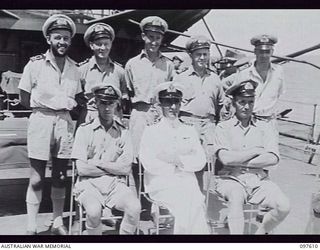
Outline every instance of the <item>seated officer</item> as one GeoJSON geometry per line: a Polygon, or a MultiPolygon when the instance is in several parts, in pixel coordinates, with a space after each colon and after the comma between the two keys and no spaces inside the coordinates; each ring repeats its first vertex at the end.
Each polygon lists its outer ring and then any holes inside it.
{"type": "Polygon", "coordinates": [[[269,179],[268,171],[279,164],[278,138],[271,124],[263,121],[253,119],[252,113],[255,101],[255,90],[257,83],[251,80],[247,80],[231,86],[225,93],[233,97],[232,102],[235,109],[235,115],[231,118],[218,124],[215,133],[214,143],[216,157],[223,163],[223,168],[219,173],[222,177],[216,181],[216,191],[222,195],[229,203],[228,223],[231,234],[243,234],[244,230],[244,223],[243,204],[247,202],[251,204],[259,204],[261,207],[271,209],[264,217],[262,222],[255,234],[264,234],[269,232],[285,219],[288,214],[290,209],[289,200],[276,184],[269,179]]]}
{"type": "Polygon", "coordinates": [[[183,87],[175,82],[166,82],[159,85],[156,90],[156,97],[159,101],[163,114],[160,122],[146,127],[141,140],[139,157],[145,169],[144,176],[145,189],[151,198],[164,204],[169,210],[175,218],[174,234],[205,234],[209,233],[206,221],[205,210],[204,197],[199,188],[194,172],[203,168],[206,162],[205,154],[196,131],[192,126],[186,125],[179,121],[178,116],[181,104],[183,87]]]}
{"type": "Polygon", "coordinates": [[[134,234],[139,221],[140,205],[135,193],[127,186],[124,177],[131,172],[131,164],[133,156],[131,140],[127,130],[113,118],[115,109],[118,104],[121,93],[119,89],[111,85],[102,83],[92,89],[95,99],[99,115],[94,119],[87,123],[80,125],[76,133],[74,145],[72,153],[72,159],[76,159],[77,168],[81,180],[75,186],[76,194],[76,198],[83,206],[87,213],[86,229],[89,235],[98,235],[102,233],[101,226],[101,215],[103,207],[114,208],[125,212],[120,228],[120,234],[134,234]]]}

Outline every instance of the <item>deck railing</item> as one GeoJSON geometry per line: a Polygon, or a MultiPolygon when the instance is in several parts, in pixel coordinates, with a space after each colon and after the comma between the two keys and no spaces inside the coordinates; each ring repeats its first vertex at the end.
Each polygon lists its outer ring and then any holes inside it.
{"type": "Polygon", "coordinates": [[[318,105],[319,104],[314,103],[285,100],[282,99],[281,102],[296,104],[300,105],[304,105],[312,107],[312,117],[310,122],[294,120],[292,119],[279,117],[278,120],[294,124],[305,126],[309,128],[309,132],[307,136],[307,138],[282,132],[279,133],[283,135],[305,141],[309,143],[314,144],[317,140],[315,138],[316,120],[318,105]]]}
{"type": "Polygon", "coordinates": [[[316,136],[317,117],[318,105],[317,103],[303,102],[288,100],[281,100],[281,102],[294,104],[295,105],[304,105],[308,107],[308,109],[312,109],[311,115],[312,114],[310,122],[304,121],[306,120],[300,121],[296,120],[287,118],[283,118],[279,117],[278,120],[286,123],[299,125],[307,127],[307,131],[306,136],[302,136],[297,133],[292,133],[283,131],[279,131],[279,134],[283,136],[299,140],[306,142],[304,148],[296,147],[292,145],[288,145],[284,143],[280,143],[280,145],[292,149],[306,153],[310,154],[308,161],[308,163],[312,163],[312,161],[315,155],[320,155],[317,151],[319,145],[320,139],[320,133],[316,136]]]}

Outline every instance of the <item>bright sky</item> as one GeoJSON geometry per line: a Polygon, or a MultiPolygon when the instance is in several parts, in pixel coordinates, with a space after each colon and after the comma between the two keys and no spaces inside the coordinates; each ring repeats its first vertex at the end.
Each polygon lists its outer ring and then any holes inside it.
{"type": "MultiPolygon", "coordinates": [[[[240,47],[246,49],[253,49],[250,40],[254,35],[261,34],[272,34],[278,37],[278,42],[275,48],[275,54],[280,55],[284,55],[316,45],[320,43],[320,10],[211,10],[205,19],[213,34],[217,42],[224,43],[233,46],[240,47]]],[[[191,35],[207,35],[210,39],[210,36],[201,20],[189,29],[187,33],[191,35]]],[[[174,41],[174,44],[185,47],[186,37],[180,37],[174,41]]],[[[320,53],[320,50],[318,50],[312,53],[320,53]]],[[[225,48],[221,47],[221,49],[224,53],[225,48]]]]}

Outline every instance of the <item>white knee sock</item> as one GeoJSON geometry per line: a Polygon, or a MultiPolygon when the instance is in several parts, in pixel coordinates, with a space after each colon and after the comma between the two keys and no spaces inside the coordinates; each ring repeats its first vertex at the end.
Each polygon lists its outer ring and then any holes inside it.
{"type": "Polygon", "coordinates": [[[31,231],[36,232],[37,224],[36,220],[38,212],[39,212],[40,203],[42,199],[42,190],[35,190],[29,185],[27,190],[26,199],[27,211],[28,217],[28,221],[27,230],[31,231]]]}
{"type": "Polygon", "coordinates": [[[51,192],[51,196],[53,207],[53,221],[54,219],[53,227],[58,227],[62,225],[63,225],[62,219],[62,215],[64,207],[65,197],[65,188],[61,188],[53,187],[52,185],[51,192]]]}
{"type": "Polygon", "coordinates": [[[237,216],[230,216],[229,214],[228,219],[228,224],[230,232],[230,234],[243,234],[244,232],[244,216],[239,215],[237,216]]]}
{"type": "Polygon", "coordinates": [[[132,219],[130,219],[128,215],[125,215],[121,223],[119,231],[119,234],[134,234],[137,227],[138,221],[132,221],[132,219]]]}
{"type": "Polygon", "coordinates": [[[86,228],[88,235],[102,235],[102,225],[101,223],[96,227],[95,228],[91,227],[88,226],[86,222],[86,228]]]}

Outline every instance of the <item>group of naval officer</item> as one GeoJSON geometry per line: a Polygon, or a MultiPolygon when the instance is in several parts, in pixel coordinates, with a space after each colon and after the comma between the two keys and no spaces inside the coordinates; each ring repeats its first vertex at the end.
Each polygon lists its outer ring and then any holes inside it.
{"type": "MultiPolygon", "coordinates": [[[[106,23],[95,23],[88,28],[84,35],[84,42],[92,51],[92,57],[77,65],[67,54],[77,29],[72,19],[60,13],[49,17],[43,25],[42,31],[49,47],[45,53],[31,58],[25,67],[19,84],[21,104],[33,111],[29,119],[27,143],[30,166],[30,178],[26,196],[28,220],[26,234],[37,235],[37,217],[41,201],[47,161],[52,158],[52,182],[51,195],[53,210],[52,234],[61,235],[68,234],[62,219],[65,198],[67,165],[70,159],[75,161],[79,178],[73,191],[76,199],[86,210],[86,230],[88,235],[102,235],[101,213],[103,208],[115,208],[125,213],[120,226],[119,234],[136,234],[140,219],[141,207],[147,206],[137,195],[136,189],[129,188],[124,177],[132,174],[137,189],[140,184],[153,200],[165,205],[174,217],[174,234],[209,234],[203,191],[203,173],[207,163],[212,159],[220,165],[219,181],[213,186],[208,187],[228,201],[228,221],[230,233],[239,234],[244,233],[243,203],[257,204],[268,209],[256,233],[263,234],[270,232],[288,215],[290,208],[288,198],[269,177],[269,171],[279,165],[278,134],[275,121],[277,101],[285,89],[282,68],[269,62],[278,39],[268,35],[257,36],[251,39],[256,58],[229,77],[222,79],[209,67],[211,41],[203,35],[188,39],[186,50],[191,59],[191,66],[181,71],[159,50],[168,28],[167,22],[158,16],[145,17],[140,23],[141,35],[144,45],[141,53],[129,60],[124,68],[109,57],[115,35],[113,28],[106,23]],[[128,129],[123,124],[123,104],[130,103],[132,109],[128,129]],[[69,112],[76,107],[81,107],[79,118],[75,128],[69,112]],[[139,183],[139,163],[143,168],[143,183],[139,183]],[[232,113],[226,106],[232,104],[232,113]]],[[[184,61],[177,56],[176,61],[184,61]]]]}

